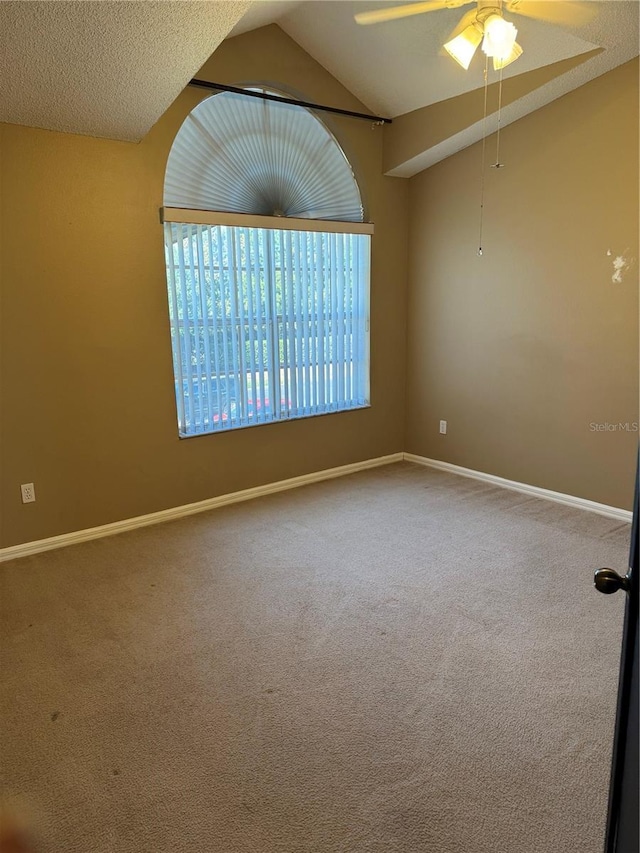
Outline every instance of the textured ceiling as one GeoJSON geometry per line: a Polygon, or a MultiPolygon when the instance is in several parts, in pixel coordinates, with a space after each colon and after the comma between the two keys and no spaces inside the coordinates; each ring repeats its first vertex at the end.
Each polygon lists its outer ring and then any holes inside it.
{"type": "MultiPolygon", "coordinates": [[[[394,124],[385,128],[385,173],[407,177],[477,141],[483,132],[478,107],[482,97],[483,65],[480,50],[466,73],[441,49],[444,41],[470,7],[450,8],[370,26],[358,26],[353,13],[396,4],[385,0],[259,0],[252,2],[125,0],[121,2],[0,0],[0,121],[118,139],[136,141],[143,137],[228,34],[236,35],[275,22],[374,113],[394,117],[394,124]]],[[[560,26],[508,12],[504,15],[516,24],[524,55],[505,70],[503,126],[638,55],[639,49],[638,15],[640,0],[545,0],[551,9],[589,8],[589,23],[560,26]]],[[[544,1],[522,0],[522,8],[544,8],[544,1]]],[[[489,132],[495,128],[495,97],[490,104],[489,132]]]]}
{"type": "Polygon", "coordinates": [[[138,141],[145,135],[250,6],[249,2],[97,2],[88,0],[47,2],[3,0],[0,4],[0,121],[109,138],[138,141]]]}

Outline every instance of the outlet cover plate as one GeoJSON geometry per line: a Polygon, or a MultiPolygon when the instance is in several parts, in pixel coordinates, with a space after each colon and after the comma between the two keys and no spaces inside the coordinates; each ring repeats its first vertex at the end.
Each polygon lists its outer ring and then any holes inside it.
{"type": "Polygon", "coordinates": [[[34,502],[36,501],[35,492],[35,488],[33,483],[21,484],[21,490],[22,500],[23,504],[34,502]]]}

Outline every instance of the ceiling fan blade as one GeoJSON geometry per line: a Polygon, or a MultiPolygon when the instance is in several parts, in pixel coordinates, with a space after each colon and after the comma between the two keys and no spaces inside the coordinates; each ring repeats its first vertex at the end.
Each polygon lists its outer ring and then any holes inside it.
{"type": "Polygon", "coordinates": [[[442,9],[464,5],[468,2],[473,2],[473,0],[462,0],[458,2],[451,3],[450,0],[426,0],[426,2],[418,2],[406,4],[398,6],[371,10],[366,12],[358,13],[354,16],[356,22],[363,25],[372,24],[406,17],[442,9]]]}
{"type": "Polygon", "coordinates": [[[509,0],[505,5],[505,11],[548,22],[565,26],[582,26],[592,21],[597,14],[597,4],[593,2],[573,2],[571,0],[534,0],[509,0]]]}

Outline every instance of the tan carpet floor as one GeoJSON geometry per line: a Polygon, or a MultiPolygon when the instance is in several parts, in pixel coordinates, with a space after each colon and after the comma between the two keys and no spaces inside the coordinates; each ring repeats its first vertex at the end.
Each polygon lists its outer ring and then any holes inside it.
{"type": "Polygon", "coordinates": [[[601,853],[604,826],[624,597],[597,595],[592,586],[592,570],[604,564],[625,570],[630,527],[604,518],[404,462],[166,524],[7,563],[0,568],[2,611],[2,769],[6,801],[29,813],[41,853],[512,853],[601,853]]]}

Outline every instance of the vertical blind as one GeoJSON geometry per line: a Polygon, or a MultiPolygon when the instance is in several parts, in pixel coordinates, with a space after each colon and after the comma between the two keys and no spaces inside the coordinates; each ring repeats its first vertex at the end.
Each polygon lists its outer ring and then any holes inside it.
{"type": "Polygon", "coordinates": [[[312,230],[284,227],[262,227],[165,221],[164,229],[170,319],[179,428],[182,437],[366,406],[369,402],[369,287],[370,235],[346,230],[318,230],[323,224],[314,221],[312,230]]]}

